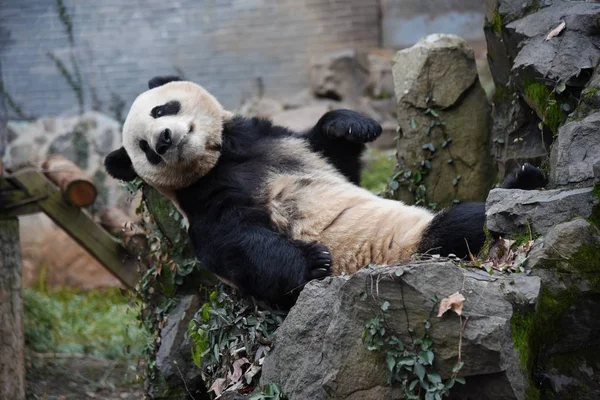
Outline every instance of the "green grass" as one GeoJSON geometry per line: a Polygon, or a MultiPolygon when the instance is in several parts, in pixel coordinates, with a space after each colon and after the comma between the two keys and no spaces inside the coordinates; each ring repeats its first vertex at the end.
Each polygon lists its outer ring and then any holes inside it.
{"type": "Polygon", "coordinates": [[[393,174],[396,162],[394,157],[374,149],[368,149],[366,156],[367,160],[363,169],[361,177],[361,186],[375,193],[379,193],[385,189],[388,180],[393,174]]]}
{"type": "Polygon", "coordinates": [[[136,320],[136,310],[130,306],[126,298],[116,289],[94,290],[86,292],[79,292],[72,289],[42,290],[23,289],[25,339],[27,347],[37,352],[77,353],[112,359],[141,355],[146,336],[136,320]]]}

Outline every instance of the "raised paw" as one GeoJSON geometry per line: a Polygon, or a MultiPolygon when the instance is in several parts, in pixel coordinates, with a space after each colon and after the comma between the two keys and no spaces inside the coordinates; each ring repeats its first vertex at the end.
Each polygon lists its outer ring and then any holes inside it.
{"type": "Polygon", "coordinates": [[[513,171],[508,175],[506,177],[503,183],[503,188],[514,189],[531,190],[543,188],[548,184],[548,181],[542,170],[528,163],[526,163],[519,168],[513,171]]]}
{"type": "Polygon", "coordinates": [[[373,141],[382,134],[382,126],[376,121],[357,112],[349,110],[336,110],[326,113],[321,119],[321,127],[323,134],[328,136],[344,138],[350,141],[361,143],[367,143],[373,141]]]}

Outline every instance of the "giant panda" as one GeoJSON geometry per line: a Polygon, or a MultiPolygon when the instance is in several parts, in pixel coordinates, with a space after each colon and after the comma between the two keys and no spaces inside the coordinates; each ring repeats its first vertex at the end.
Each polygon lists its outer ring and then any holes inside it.
{"type": "MultiPolygon", "coordinates": [[[[129,181],[138,177],[170,198],[187,219],[189,236],[198,259],[220,278],[245,294],[277,305],[291,305],[299,291],[308,281],[332,275],[351,274],[369,264],[383,265],[410,258],[415,253],[455,254],[460,257],[477,253],[484,243],[485,204],[481,203],[463,203],[437,213],[397,201],[382,198],[357,185],[360,173],[360,156],[366,145],[382,133],[378,122],[349,110],[336,110],[325,113],[309,132],[297,133],[273,124],[267,119],[241,117],[225,110],[214,96],[195,83],[168,76],[149,80],[149,89],[134,100],[123,126],[123,146],[109,154],[105,160],[106,171],[114,178],[129,181]]],[[[539,169],[529,166],[512,176],[508,186],[527,188],[539,187],[539,169]]]]}

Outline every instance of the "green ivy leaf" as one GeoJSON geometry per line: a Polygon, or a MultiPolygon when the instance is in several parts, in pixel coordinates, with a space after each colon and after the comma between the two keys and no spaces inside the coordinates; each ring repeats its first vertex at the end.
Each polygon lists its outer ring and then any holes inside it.
{"type": "Polygon", "coordinates": [[[431,383],[437,384],[442,382],[441,376],[436,372],[429,372],[427,375],[428,378],[431,383]]]}
{"type": "Polygon", "coordinates": [[[388,301],[384,301],[381,307],[382,311],[386,312],[389,308],[390,307],[390,303],[388,301]]]}
{"type": "Polygon", "coordinates": [[[434,353],[430,350],[428,350],[427,353],[427,359],[428,363],[432,365],[433,363],[434,357],[434,353]]]}
{"type": "Polygon", "coordinates": [[[464,366],[464,362],[461,361],[456,363],[451,372],[455,374],[460,371],[460,369],[464,366]]]}
{"type": "Polygon", "coordinates": [[[414,365],[413,372],[416,374],[420,381],[423,381],[424,378],[426,373],[424,366],[419,363],[415,363],[414,365]]]}
{"type": "Polygon", "coordinates": [[[422,149],[424,150],[428,150],[432,152],[435,152],[435,146],[431,143],[426,143],[422,145],[422,149]]]}
{"type": "Polygon", "coordinates": [[[416,379],[411,382],[409,387],[409,391],[412,392],[418,383],[419,381],[416,379]]]}
{"type": "Polygon", "coordinates": [[[392,356],[388,354],[386,358],[388,368],[391,373],[396,365],[396,361],[393,356],[392,356]]]}

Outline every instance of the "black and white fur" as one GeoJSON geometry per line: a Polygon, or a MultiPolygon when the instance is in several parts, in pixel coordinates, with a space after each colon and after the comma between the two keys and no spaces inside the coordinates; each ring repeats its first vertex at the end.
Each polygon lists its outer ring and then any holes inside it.
{"type": "MultiPolygon", "coordinates": [[[[462,203],[436,214],[423,208],[381,198],[358,186],[361,165],[360,158],[366,143],[381,135],[381,127],[373,120],[347,109],[327,112],[308,133],[300,134],[272,124],[269,120],[236,116],[223,109],[216,99],[198,85],[171,77],[158,77],[149,82],[150,90],[140,95],[132,106],[123,129],[123,147],[109,154],[105,162],[108,173],[117,179],[131,180],[138,176],[171,198],[189,220],[189,234],[199,260],[218,276],[247,294],[276,304],[290,305],[301,288],[310,280],[345,273],[352,273],[368,264],[386,264],[409,258],[414,252],[429,252],[462,257],[477,253],[484,243],[485,204],[481,203],[462,203]]],[[[538,186],[539,169],[527,166],[506,182],[506,187],[534,188],[538,186]],[[534,180],[527,174],[533,170],[534,180]]]]}

